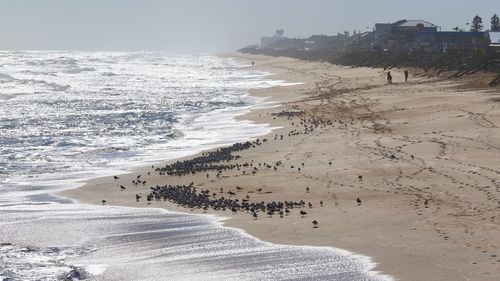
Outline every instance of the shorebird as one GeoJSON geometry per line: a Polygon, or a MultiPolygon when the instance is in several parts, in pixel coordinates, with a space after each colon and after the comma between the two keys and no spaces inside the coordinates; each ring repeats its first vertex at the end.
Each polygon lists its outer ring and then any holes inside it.
{"type": "Polygon", "coordinates": [[[258,216],[256,212],[252,212],[254,213],[252,214],[255,220],[256,220],[258,216]]]}
{"type": "Polygon", "coordinates": [[[322,207],[323,205],[323,201],[321,199],[320,204],[322,207]]]}
{"type": "Polygon", "coordinates": [[[300,212],[301,217],[302,216],[308,215],[307,214],[307,212],[302,210],[300,212]]]}
{"type": "Polygon", "coordinates": [[[356,200],[356,201],[358,205],[358,206],[362,204],[362,202],[360,198],[358,197],[356,200]]]}
{"type": "Polygon", "coordinates": [[[257,191],[260,192],[262,191],[262,188],[258,188],[257,191]]]}
{"type": "Polygon", "coordinates": [[[362,175],[358,175],[358,179],[361,181],[363,178],[363,176],[362,175]]]}
{"type": "Polygon", "coordinates": [[[137,194],[136,195],[136,202],[139,202],[139,199],[143,198],[137,194]]]}
{"type": "Polygon", "coordinates": [[[141,176],[142,175],[139,175],[135,178],[139,179],[141,176]]]}
{"type": "Polygon", "coordinates": [[[118,176],[114,176],[115,181],[116,180],[120,178],[118,176]]]}
{"type": "Polygon", "coordinates": [[[314,220],[312,222],[313,226],[314,224],[313,228],[317,228],[318,226],[318,221],[314,220]]]}
{"type": "Polygon", "coordinates": [[[309,193],[310,189],[309,187],[306,187],[306,192],[309,193]]]}
{"type": "Polygon", "coordinates": [[[238,186],[236,186],[236,188],[238,191],[244,189],[238,186]]]}
{"type": "Polygon", "coordinates": [[[122,185],[120,185],[121,190],[125,190],[126,188],[122,185]]]}
{"type": "Polygon", "coordinates": [[[107,200],[102,200],[102,205],[105,205],[106,201],[107,200]]]}

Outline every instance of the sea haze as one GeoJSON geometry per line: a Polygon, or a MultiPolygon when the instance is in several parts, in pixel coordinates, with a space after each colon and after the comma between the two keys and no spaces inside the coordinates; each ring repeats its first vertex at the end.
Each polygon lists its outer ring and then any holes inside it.
{"type": "Polygon", "coordinates": [[[161,53],[14,52],[2,51],[0,58],[0,280],[55,280],[71,272],[75,278],[94,280],[386,280],[390,278],[372,272],[373,264],[369,258],[330,248],[283,246],[262,242],[238,230],[224,227],[219,218],[170,212],[163,210],[84,205],[50,195],[53,191],[77,186],[77,181],[101,175],[108,175],[142,165],[191,154],[210,148],[256,137],[270,132],[272,127],[234,119],[256,106],[273,106],[269,101],[247,95],[249,90],[284,85],[283,81],[270,80],[267,74],[242,65],[231,59],[212,56],[171,56],[161,53]]]}

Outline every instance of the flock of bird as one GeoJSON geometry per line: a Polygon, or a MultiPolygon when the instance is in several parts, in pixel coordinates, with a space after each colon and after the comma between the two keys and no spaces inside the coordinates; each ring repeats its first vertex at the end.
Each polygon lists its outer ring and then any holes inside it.
{"type": "MultiPolygon", "coordinates": [[[[198,208],[207,211],[208,209],[237,212],[246,212],[252,215],[255,220],[261,214],[265,214],[270,217],[277,215],[281,217],[289,215],[294,208],[299,208],[301,217],[305,217],[307,213],[304,209],[307,203],[303,200],[296,201],[250,202],[249,194],[243,199],[230,198],[238,194],[232,191],[226,192],[227,198],[223,196],[224,193],[222,187],[218,199],[216,193],[211,193],[208,189],[198,191],[192,182],[188,185],[167,185],[150,187],[150,193],[146,195],[146,201],[170,201],[190,209],[198,208]]],[[[211,171],[217,171],[217,178],[226,170],[240,170],[244,168],[250,168],[254,175],[260,169],[264,168],[277,170],[283,164],[280,160],[273,163],[258,163],[226,164],[232,160],[236,160],[241,157],[232,153],[262,145],[267,139],[236,143],[231,146],[204,153],[200,156],[187,160],[178,161],[155,169],[160,176],[182,176],[211,171]]],[[[328,125],[330,121],[321,121],[313,118],[309,119],[301,118],[300,124],[304,126],[306,134],[319,126],[328,125]],[[306,122],[313,125],[307,126],[306,122]]],[[[303,115],[303,111],[282,111],[271,115],[290,118],[303,115]]],[[[141,179],[140,174],[131,182],[135,185],[145,185],[146,181],[141,179]]],[[[293,129],[288,136],[304,133],[293,129]]],[[[274,140],[283,140],[285,136],[276,134],[274,140]]],[[[313,227],[317,228],[319,224],[317,220],[312,220],[313,227]]],[[[138,203],[143,197],[136,193],[135,198],[138,203]]],[[[362,204],[361,199],[357,197],[356,201],[358,206],[362,204]]],[[[120,190],[126,190],[125,185],[120,185],[120,190]]],[[[300,172],[304,162],[296,169],[300,172]]],[[[237,192],[241,191],[243,188],[236,186],[237,192]]],[[[306,193],[310,193],[310,188],[306,186],[306,193]]],[[[312,208],[312,203],[308,201],[307,206],[312,208]]],[[[291,165],[290,169],[295,169],[295,165],[291,165]]],[[[114,176],[115,181],[120,178],[118,176],[114,176]]],[[[262,188],[255,189],[260,193],[262,188]]],[[[362,176],[358,175],[359,180],[362,180],[362,176]]],[[[320,201],[320,206],[323,206],[323,201],[320,201]]],[[[101,200],[104,205],[106,200],[101,200]]],[[[243,169],[243,174],[247,173],[243,169]]],[[[327,164],[332,165],[331,161],[327,164]]],[[[209,172],[206,177],[209,178],[209,172]]]]}

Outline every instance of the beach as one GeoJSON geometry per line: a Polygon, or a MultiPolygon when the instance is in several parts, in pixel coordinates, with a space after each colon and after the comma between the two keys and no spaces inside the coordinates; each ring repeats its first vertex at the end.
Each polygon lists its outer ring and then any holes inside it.
{"type": "Polygon", "coordinates": [[[277,127],[271,134],[259,138],[258,144],[232,154],[240,156],[223,163],[227,165],[252,163],[239,169],[217,170],[179,176],[160,175],[156,169],[168,164],[163,163],[137,169],[118,178],[107,177],[91,180],[81,187],[59,193],[82,203],[114,205],[136,207],[158,208],[189,213],[206,213],[200,208],[189,209],[168,201],[145,201],[153,185],[186,185],[191,183],[200,190],[205,189],[220,196],[253,202],[304,201],[304,207],[291,209],[289,214],[268,216],[261,212],[256,220],[249,212],[209,209],[205,212],[228,218],[224,225],[238,228],[261,240],[278,244],[325,246],[343,249],[372,257],[377,264],[377,270],[401,280],[496,280],[500,274],[500,168],[497,163],[500,153],[500,102],[497,91],[466,87],[463,80],[441,80],[433,77],[417,76],[411,70],[409,83],[404,83],[403,69],[391,69],[394,84],[386,85],[384,69],[354,68],[317,62],[307,62],[288,58],[238,54],[230,54],[236,59],[247,63],[254,61],[257,69],[273,73],[273,78],[297,84],[291,86],[252,90],[251,95],[265,97],[280,103],[278,107],[258,109],[238,118],[277,127]],[[139,174],[146,183],[134,184],[139,174]],[[299,209],[308,213],[300,216],[299,209]],[[319,223],[313,228],[313,219],[319,223]]]}

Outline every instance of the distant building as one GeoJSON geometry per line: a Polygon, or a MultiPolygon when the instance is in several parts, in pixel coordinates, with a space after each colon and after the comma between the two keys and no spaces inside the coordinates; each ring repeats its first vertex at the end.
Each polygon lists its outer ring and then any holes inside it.
{"type": "Polygon", "coordinates": [[[409,50],[414,47],[414,41],[418,32],[437,32],[438,26],[426,21],[420,20],[401,20],[394,23],[379,23],[375,24],[375,29],[373,39],[373,47],[381,49],[396,50],[398,51],[409,50]]]}
{"type": "Polygon", "coordinates": [[[414,48],[424,51],[435,52],[439,52],[458,51],[462,52],[473,51],[477,51],[487,49],[488,45],[488,41],[487,32],[456,32],[448,31],[442,32],[422,31],[417,33],[414,48]]]}
{"type": "Polygon", "coordinates": [[[362,33],[357,33],[353,35],[349,38],[348,48],[351,50],[369,50],[372,48],[374,39],[374,32],[366,32],[362,33]]]}
{"type": "Polygon", "coordinates": [[[273,36],[261,37],[260,47],[264,49],[268,48],[272,45],[280,41],[286,40],[289,38],[281,36],[275,36],[277,35],[273,36]]]}
{"type": "Polygon", "coordinates": [[[347,43],[347,38],[341,34],[335,36],[319,35],[314,35],[306,39],[306,43],[310,43],[306,46],[309,50],[328,49],[342,49],[346,47],[347,43]]]}
{"type": "Polygon", "coordinates": [[[491,48],[497,51],[500,51],[500,32],[490,32],[488,33],[489,39],[489,44],[490,48],[491,48]]]}
{"type": "Polygon", "coordinates": [[[261,48],[266,49],[270,49],[278,51],[291,50],[305,51],[309,51],[325,49],[335,49],[339,50],[347,48],[349,43],[352,38],[347,35],[343,34],[339,34],[335,36],[319,35],[314,35],[304,39],[295,38],[277,37],[263,37],[261,41],[261,48]]]}

